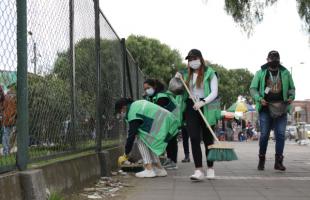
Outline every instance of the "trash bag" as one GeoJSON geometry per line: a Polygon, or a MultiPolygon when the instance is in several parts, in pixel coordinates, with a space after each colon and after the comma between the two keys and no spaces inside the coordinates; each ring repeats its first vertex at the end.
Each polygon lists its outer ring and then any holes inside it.
{"type": "Polygon", "coordinates": [[[184,90],[184,87],[181,80],[179,78],[175,78],[175,77],[171,79],[169,83],[168,90],[174,94],[176,95],[180,95],[183,94],[184,90]]]}
{"type": "Polygon", "coordinates": [[[121,156],[118,158],[118,166],[121,166],[124,162],[128,160],[127,154],[126,156],[125,154],[121,156]]]}

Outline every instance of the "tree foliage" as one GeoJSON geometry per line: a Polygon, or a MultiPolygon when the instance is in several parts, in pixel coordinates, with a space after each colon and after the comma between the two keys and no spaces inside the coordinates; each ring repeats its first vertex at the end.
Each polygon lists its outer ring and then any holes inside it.
{"type": "MultiPolygon", "coordinates": [[[[253,31],[255,25],[263,20],[265,8],[269,7],[275,4],[279,0],[225,0],[225,10],[228,15],[231,15],[235,22],[240,25],[242,29],[250,35],[253,31]]],[[[310,33],[310,0],[296,0],[297,4],[297,11],[301,19],[304,23],[307,31],[310,33]]]]}
{"type": "Polygon", "coordinates": [[[41,142],[53,142],[60,141],[58,137],[63,129],[63,121],[65,121],[70,114],[70,107],[69,84],[66,82],[51,75],[44,77],[30,74],[28,75],[29,89],[29,120],[30,128],[29,126],[31,141],[30,139],[30,144],[35,144],[40,141],[41,142]]]}
{"type": "Polygon", "coordinates": [[[173,50],[167,45],[162,43],[158,40],[141,36],[130,35],[127,39],[126,44],[127,47],[136,61],[138,65],[141,69],[147,76],[161,80],[167,83],[174,74],[179,67],[182,66],[182,59],[180,54],[177,50],[173,50]]]}
{"type": "Polygon", "coordinates": [[[240,94],[249,100],[251,100],[250,94],[249,91],[250,85],[253,78],[253,74],[249,71],[246,69],[227,69],[222,66],[215,64],[210,64],[215,70],[217,72],[219,79],[219,95],[221,99],[222,106],[227,108],[237,101],[237,98],[240,94]]]}
{"type": "MultiPolygon", "coordinates": [[[[75,70],[77,98],[77,104],[79,111],[79,115],[84,116],[86,115],[95,117],[96,107],[97,69],[96,65],[95,42],[94,38],[82,39],[75,45],[75,54],[76,70],[75,70]]],[[[102,40],[100,41],[101,75],[101,83],[100,88],[102,96],[102,105],[108,105],[115,101],[122,93],[121,71],[122,67],[122,62],[121,47],[118,40],[102,40]]],[[[58,58],[55,63],[53,74],[62,80],[70,83],[72,73],[69,61],[69,50],[58,54],[58,58]]],[[[104,113],[112,113],[113,107],[107,106],[102,108],[104,113]]]]}

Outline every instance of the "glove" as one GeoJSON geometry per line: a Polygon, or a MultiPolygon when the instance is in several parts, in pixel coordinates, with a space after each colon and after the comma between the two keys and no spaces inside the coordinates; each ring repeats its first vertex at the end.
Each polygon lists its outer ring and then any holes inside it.
{"type": "Polygon", "coordinates": [[[179,78],[179,80],[182,76],[183,75],[179,72],[178,71],[175,75],[175,78],[179,78]]]}
{"type": "Polygon", "coordinates": [[[199,109],[205,105],[205,102],[203,101],[199,101],[195,103],[193,107],[195,109],[193,110],[198,110],[199,109]]]}
{"type": "Polygon", "coordinates": [[[118,165],[121,166],[124,162],[128,160],[128,156],[125,154],[121,156],[118,158],[118,165]]]}

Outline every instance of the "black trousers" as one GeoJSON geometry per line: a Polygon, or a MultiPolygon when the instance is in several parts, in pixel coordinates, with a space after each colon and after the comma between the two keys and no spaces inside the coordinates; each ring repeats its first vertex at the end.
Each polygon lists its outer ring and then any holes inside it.
{"type": "MultiPolygon", "coordinates": [[[[205,147],[205,153],[206,157],[207,157],[209,150],[208,151],[208,146],[214,143],[214,139],[212,135],[199,113],[199,112],[193,109],[193,102],[191,99],[187,99],[186,104],[185,117],[186,123],[186,127],[191,141],[192,153],[196,169],[197,168],[203,167],[202,162],[202,152],[200,142],[201,144],[201,134],[205,147]]],[[[209,167],[213,167],[214,162],[210,161],[207,161],[207,166],[209,167]]],[[[212,128],[214,131],[214,126],[212,128]]]]}
{"type": "Polygon", "coordinates": [[[182,136],[183,147],[184,151],[185,157],[189,157],[189,136],[187,130],[185,126],[183,126],[181,130],[182,136]]]}
{"type": "Polygon", "coordinates": [[[177,136],[179,135],[177,135],[171,139],[168,143],[167,147],[166,148],[167,157],[176,163],[177,163],[177,159],[178,147],[177,136]]]}

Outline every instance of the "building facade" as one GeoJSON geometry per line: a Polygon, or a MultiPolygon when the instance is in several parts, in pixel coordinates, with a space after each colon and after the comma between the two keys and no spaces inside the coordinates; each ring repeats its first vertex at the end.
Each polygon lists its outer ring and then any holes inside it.
{"type": "Polygon", "coordinates": [[[302,101],[298,100],[293,102],[292,105],[292,111],[288,119],[289,124],[295,124],[298,122],[304,122],[308,124],[310,124],[310,99],[307,99],[302,101]]]}

